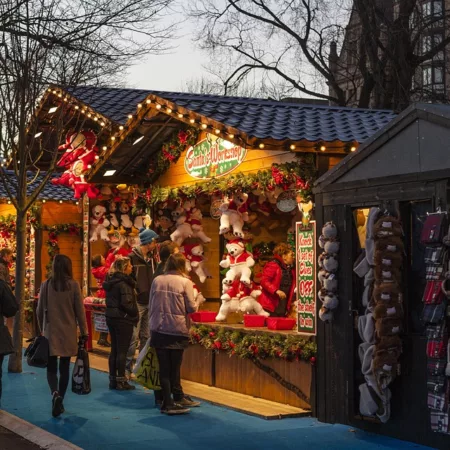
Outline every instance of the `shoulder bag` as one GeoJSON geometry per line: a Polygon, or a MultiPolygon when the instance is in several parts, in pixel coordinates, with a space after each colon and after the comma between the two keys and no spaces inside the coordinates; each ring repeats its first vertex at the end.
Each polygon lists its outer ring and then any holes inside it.
{"type": "Polygon", "coordinates": [[[25,353],[25,355],[27,358],[27,362],[28,366],[45,368],[48,364],[49,354],[49,343],[47,338],[43,335],[45,332],[45,325],[48,320],[48,285],[49,281],[47,280],[43,285],[41,295],[42,293],[43,309],[43,329],[39,331],[42,333],[41,335],[36,337],[32,340],[25,353]]]}

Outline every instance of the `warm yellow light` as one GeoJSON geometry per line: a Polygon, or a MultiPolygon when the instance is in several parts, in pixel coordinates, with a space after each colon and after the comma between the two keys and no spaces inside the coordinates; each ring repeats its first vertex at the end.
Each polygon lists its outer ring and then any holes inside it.
{"type": "Polygon", "coordinates": [[[41,202],[46,203],[46,200],[45,199],[41,202]]]}
{"type": "Polygon", "coordinates": [[[61,93],[57,95],[59,96],[57,97],[62,98],[62,94],[61,93]]]}
{"type": "Polygon", "coordinates": [[[105,151],[107,150],[107,146],[103,146],[102,148],[104,152],[105,151]]]}
{"type": "Polygon", "coordinates": [[[119,126],[119,130],[123,130],[125,128],[123,126],[119,126]]]}
{"type": "Polygon", "coordinates": [[[53,94],[56,94],[57,93],[56,90],[53,90],[53,94]]]}
{"type": "Polygon", "coordinates": [[[161,105],[159,104],[157,104],[156,107],[156,109],[159,109],[157,110],[161,109],[161,105]]]}
{"type": "Polygon", "coordinates": [[[57,107],[53,107],[51,108],[50,108],[48,112],[50,113],[48,114],[53,114],[51,113],[57,112],[55,111],[59,108],[57,107]]]}
{"type": "Polygon", "coordinates": [[[98,121],[98,117],[94,117],[94,121],[98,121]]]}
{"type": "Polygon", "coordinates": [[[322,145],[320,148],[321,151],[325,151],[326,149],[326,147],[322,145]]]}
{"type": "Polygon", "coordinates": [[[260,149],[262,149],[266,146],[262,143],[260,143],[259,146],[260,149]]]}
{"type": "Polygon", "coordinates": [[[87,111],[83,109],[81,112],[83,114],[87,113],[85,112],[87,111]]]}
{"type": "Polygon", "coordinates": [[[148,98],[146,101],[147,104],[150,104],[151,102],[150,98],[149,100],[148,98]]]}
{"type": "Polygon", "coordinates": [[[115,141],[116,137],[115,139],[115,136],[111,136],[111,140],[114,141],[115,141]]]}
{"type": "Polygon", "coordinates": [[[193,124],[195,123],[195,119],[190,119],[190,123],[193,124]]]}
{"type": "Polygon", "coordinates": [[[230,134],[227,136],[231,139],[235,138],[234,137],[234,134],[230,134]]]}
{"type": "Polygon", "coordinates": [[[172,113],[172,109],[171,108],[167,108],[167,110],[166,110],[168,114],[172,113]]]}
{"type": "Polygon", "coordinates": [[[220,134],[221,130],[220,132],[220,129],[216,129],[215,132],[216,134],[220,134]]]}
{"type": "Polygon", "coordinates": [[[184,117],[183,114],[179,113],[178,115],[178,119],[179,117],[180,119],[184,117]]]}
{"type": "Polygon", "coordinates": [[[89,118],[92,116],[91,113],[88,113],[87,116],[89,118]]]}
{"type": "Polygon", "coordinates": [[[101,121],[103,122],[100,123],[102,127],[105,126],[105,122],[101,121]]]}
{"type": "Polygon", "coordinates": [[[133,117],[133,115],[129,114],[128,117],[130,119],[134,118],[133,117]]]}
{"type": "Polygon", "coordinates": [[[6,202],[9,204],[11,204],[11,201],[6,202]]]}
{"type": "Polygon", "coordinates": [[[207,124],[204,123],[201,125],[202,129],[206,129],[207,128],[207,124]]]}
{"type": "Polygon", "coordinates": [[[295,150],[296,146],[293,144],[291,145],[290,146],[290,150],[295,150]]]}
{"type": "Polygon", "coordinates": [[[97,154],[95,157],[95,160],[98,160],[99,158],[99,157],[97,154]]]}
{"type": "Polygon", "coordinates": [[[65,97],[64,100],[66,103],[68,101],[67,97],[65,97]]]}
{"type": "Polygon", "coordinates": [[[93,166],[89,164],[87,167],[89,169],[93,168],[91,167],[93,166]]]}
{"type": "Polygon", "coordinates": [[[142,104],[138,104],[137,106],[138,108],[142,108],[142,104]]]}
{"type": "Polygon", "coordinates": [[[351,152],[355,152],[356,150],[356,146],[353,146],[350,148],[351,152]]]}
{"type": "Polygon", "coordinates": [[[76,104],[74,108],[77,110],[79,109],[79,106],[77,105],[76,104]]]}
{"type": "Polygon", "coordinates": [[[77,200],[75,204],[78,205],[79,205],[79,202],[77,200]]]}
{"type": "Polygon", "coordinates": [[[53,90],[50,88],[47,90],[50,92],[53,90]]]}
{"type": "Polygon", "coordinates": [[[61,200],[58,202],[61,204],[64,202],[61,200]]]}

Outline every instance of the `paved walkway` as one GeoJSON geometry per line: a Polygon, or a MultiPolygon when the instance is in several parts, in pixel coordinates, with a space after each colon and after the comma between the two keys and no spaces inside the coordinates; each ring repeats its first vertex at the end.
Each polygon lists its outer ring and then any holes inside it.
{"type": "Polygon", "coordinates": [[[241,450],[297,450],[301,448],[310,450],[323,449],[405,450],[410,449],[425,450],[425,447],[352,429],[346,426],[323,424],[311,418],[289,419],[268,421],[205,403],[199,408],[195,408],[188,416],[168,417],[153,408],[153,394],[139,387],[135,392],[108,391],[108,375],[91,369],[93,392],[87,396],[78,396],[69,392],[65,401],[66,413],[58,419],[51,418],[51,400],[44,369],[29,368],[24,362],[24,372],[20,374],[4,374],[2,407],[7,411],[87,450],[142,450],[162,449],[167,450],[229,450],[235,448],[241,450]]]}
{"type": "Polygon", "coordinates": [[[42,448],[38,446],[33,444],[17,435],[4,428],[0,426],[0,448],[3,450],[42,450],[42,448]]]}

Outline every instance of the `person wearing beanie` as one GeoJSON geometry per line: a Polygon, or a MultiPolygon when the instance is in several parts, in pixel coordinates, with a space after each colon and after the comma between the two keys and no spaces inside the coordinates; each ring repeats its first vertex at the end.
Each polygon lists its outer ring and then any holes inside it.
{"type": "Polygon", "coordinates": [[[132,251],[129,256],[133,269],[133,275],[136,281],[137,299],[139,314],[139,320],[134,330],[127,356],[126,371],[128,377],[131,377],[133,362],[137,347],[141,352],[149,338],[149,328],[148,305],[150,291],[152,282],[158,261],[157,244],[159,237],[155,231],[147,228],[140,228],[139,235],[140,245],[132,249],[132,251]]]}

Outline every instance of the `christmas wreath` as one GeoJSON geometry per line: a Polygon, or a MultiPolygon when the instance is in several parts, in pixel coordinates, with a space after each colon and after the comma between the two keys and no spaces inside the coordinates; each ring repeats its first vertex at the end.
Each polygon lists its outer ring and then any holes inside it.
{"type": "Polygon", "coordinates": [[[276,358],[291,362],[303,360],[314,364],[317,350],[316,343],[307,339],[294,335],[287,335],[267,333],[261,334],[230,329],[223,327],[214,327],[206,325],[193,325],[190,330],[190,340],[192,344],[197,344],[201,345],[207,349],[227,352],[230,356],[235,355],[245,359],[252,359],[256,357],[260,359],[276,358]]]}

